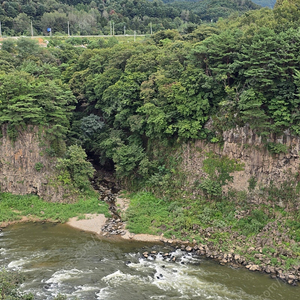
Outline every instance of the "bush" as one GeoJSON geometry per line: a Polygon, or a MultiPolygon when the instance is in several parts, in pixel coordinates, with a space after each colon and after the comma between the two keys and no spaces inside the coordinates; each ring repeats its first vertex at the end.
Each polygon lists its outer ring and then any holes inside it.
{"type": "Polygon", "coordinates": [[[287,153],[288,151],[288,149],[286,145],[279,143],[270,142],[266,144],[268,151],[273,154],[287,153]]]}
{"type": "Polygon", "coordinates": [[[250,216],[240,219],[237,223],[237,228],[241,230],[243,234],[247,236],[252,234],[256,234],[260,232],[266,224],[270,221],[267,214],[266,214],[261,210],[256,209],[258,210],[253,210],[250,216]]]}
{"type": "Polygon", "coordinates": [[[35,164],[35,168],[37,172],[38,170],[38,172],[42,170],[41,169],[45,168],[44,167],[43,163],[39,162],[35,164]]]}
{"type": "Polygon", "coordinates": [[[24,276],[23,276],[17,272],[8,272],[7,270],[3,269],[0,273],[0,299],[7,300],[32,300],[34,295],[30,294],[26,294],[20,293],[17,289],[22,283],[24,280],[24,276]]]}
{"type": "Polygon", "coordinates": [[[60,158],[58,159],[56,167],[59,171],[59,175],[58,179],[64,182],[64,184],[71,182],[77,188],[81,190],[88,190],[90,187],[90,183],[89,179],[94,175],[94,169],[91,163],[86,160],[87,156],[85,152],[81,147],[76,145],[73,145],[68,148],[64,158],[60,158]]]}
{"type": "Polygon", "coordinates": [[[209,179],[205,179],[205,180],[201,182],[199,186],[203,191],[206,195],[213,196],[220,196],[222,193],[222,189],[221,184],[213,180],[209,179]]]}

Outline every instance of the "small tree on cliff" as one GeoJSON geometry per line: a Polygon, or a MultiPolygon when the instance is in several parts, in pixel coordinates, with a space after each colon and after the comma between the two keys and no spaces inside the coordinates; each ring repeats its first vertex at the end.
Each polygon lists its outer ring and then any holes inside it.
{"type": "Polygon", "coordinates": [[[89,179],[94,175],[94,169],[91,163],[86,160],[87,156],[85,152],[81,147],[76,145],[71,145],[67,150],[64,158],[59,158],[57,162],[57,169],[59,170],[59,174],[58,179],[65,184],[73,184],[77,188],[83,191],[87,191],[90,187],[90,183],[89,179]]]}

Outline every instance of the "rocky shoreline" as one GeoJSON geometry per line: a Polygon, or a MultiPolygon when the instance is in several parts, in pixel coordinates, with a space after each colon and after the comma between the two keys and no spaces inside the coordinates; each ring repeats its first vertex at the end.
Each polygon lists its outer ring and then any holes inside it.
{"type": "MultiPolygon", "coordinates": [[[[237,253],[232,249],[227,253],[223,253],[222,250],[217,250],[216,247],[211,247],[206,244],[200,244],[190,243],[186,241],[167,239],[161,236],[155,236],[156,240],[173,247],[201,257],[204,257],[216,260],[222,265],[229,265],[235,268],[244,267],[250,271],[263,272],[270,275],[273,279],[277,278],[291,285],[297,285],[300,279],[300,265],[297,267],[295,266],[293,271],[286,271],[282,268],[273,266],[266,260],[263,253],[255,254],[255,258],[263,263],[259,265],[247,260],[243,255],[237,253]]],[[[102,229],[102,236],[108,237],[111,236],[123,236],[126,234],[125,225],[126,223],[119,219],[110,218],[102,229]]],[[[155,253],[145,252],[143,254],[144,258],[155,255],[155,253]]],[[[249,247],[246,252],[248,254],[255,250],[254,247],[249,247]]],[[[140,235],[131,234],[129,239],[138,240],[134,237],[140,235]]],[[[262,253],[262,248],[255,249],[262,253]]],[[[150,239],[145,238],[143,241],[147,242],[150,239]]],[[[166,258],[169,255],[165,254],[166,258]]]]}
{"type": "Polygon", "coordinates": [[[171,245],[174,249],[179,248],[184,251],[200,256],[216,260],[222,265],[230,265],[236,268],[244,267],[250,271],[257,272],[263,272],[270,275],[271,278],[277,278],[291,285],[297,285],[300,280],[300,266],[295,266],[291,269],[287,270],[282,267],[271,265],[272,257],[282,261],[281,257],[290,258],[297,258],[290,252],[286,251],[284,247],[274,246],[274,241],[278,245],[285,243],[295,244],[295,241],[289,239],[286,232],[279,232],[277,222],[270,223],[257,235],[253,237],[247,243],[244,236],[240,236],[230,228],[224,229],[230,233],[230,238],[235,242],[235,246],[227,252],[221,251],[221,245],[216,245],[208,240],[214,234],[216,229],[212,228],[201,229],[201,228],[195,230],[207,241],[207,244],[192,243],[175,239],[167,239],[162,236],[157,236],[133,234],[126,230],[126,222],[122,221],[121,216],[124,216],[130,200],[120,197],[116,194],[110,197],[111,210],[113,217],[107,220],[106,224],[102,227],[102,231],[101,235],[106,237],[115,236],[119,236],[126,239],[138,240],[148,242],[161,242],[167,245],[171,245]],[[265,251],[266,247],[274,247],[275,251],[271,252],[265,251]],[[253,257],[254,262],[248,259],[247,255],[253,257]],[[119,213],[115,214],[116,210],[119,213]]]}

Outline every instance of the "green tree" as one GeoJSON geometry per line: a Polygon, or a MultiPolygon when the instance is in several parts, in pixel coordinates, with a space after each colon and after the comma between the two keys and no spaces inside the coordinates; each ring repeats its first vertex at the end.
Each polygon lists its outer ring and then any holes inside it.
{"type": "Polygon", "coordinates": [[[81,147],[76,145],[71,145],[67,150],[65,154],[64,158],[58,158],[56,167],[59,172],[59,179],[63,180],[68,177],[72,180],[69,182],[64,182],[72,184],[77,188],[84,191],[88,191],[91,188],[89,179],[93,176],[95,170],[94,169],[91,163],[86,160],[87,156],[85,152],[81,147]]]}
{"type": "Polygon", "coordinates": [[[0,99],[2,103],[0,105],[0,124],[9,124],[15,128],[22,127],[29,125],[40,125],[48,127],[48,132],[57,137],[64,137],[68,131],[69,123],[69,118],[74,107],[75,99],[71,92],[66,86],[54,81],[43,81],[35,78],[24,72],[13,72],[8,74],[0,74],[0,82],[2,83],[0,87],[0,99]]]}

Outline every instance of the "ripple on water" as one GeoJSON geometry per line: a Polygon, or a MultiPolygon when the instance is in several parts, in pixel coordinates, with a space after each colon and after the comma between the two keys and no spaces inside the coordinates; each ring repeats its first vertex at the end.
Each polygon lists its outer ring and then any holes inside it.
{"type": "MultiPolygon", "coordinates": [[[[129,285],[133,283],[136,285],[151,285],[156,287],[165,292],[172,292],[178,295],[173,297],[168,297],[168,299],[203,299],[226,300],[248,299],[254,300],[255,298],[241,291],[236,292],[228,290],[224,285],[211,282],[201,279],[201,272],[198,268],[197,276],[193,276],[194,270],[191,266],[200,264],[200,259],[189,254],[185,254],[179,250],[171,253],[171,257],[176,257],[176,263],[166,261],[161,254],[158,253],[155,260],[151,259],[138,258],[136,254],[130,254],[131,258],[137,257],[137,262],[129,263],[128,266],[142,274],[142,276],[132,275],[124,273],[119,270],[111,274],[104,277],[103,280],[112,287],[121,286],[127,283],[129,285]],[[153,276],[148,276],[150,272],[153,276]]],[[[154,295],[149,298],[152,299],[166,299],[166,295],[154,295]]],[[[109,292],[111,290],[105,290],[105,292],[109,292]]],[[[102,300],[106,298],[98,298],[102,300]]]]}
{"type": "Polygon", "coordinates": [[[100,289],[99,293],[96,293],[97,300],[104,300],[109,299],[112,295],[116,294],[112,291],[111,291],[109,287],[105,287],[105,288],[100,289]]]}
{"type": "Polygon", "coordinates": [[[150,278],[144,278],[140,276],[136,275],[127,274],[122,272],[119,270],[102,278],[103,281],[110,285],[115,286],[121,285],[125,283],[130,283],[141,284],[148,283],[150,278]]]}
{"type": "Polygon", "coordinates": [[[51,278],[43,282],[50,284],[57,283],[55,284],[61,283],[64,281],[65,281],[77,278],[77,279],[82,277],[85,273],[86,274],[92,273],[92,270],[80,270],[76,269],[66,270],[62,269],[54,273],[51,277],[51,278]]]}
{"type": "Polygon", "coordinates": [[[15,260],[10,262],[7,267],[9,269],[15,270],[19,270],[22,269],[23,265],[24,265],[30,262],[30,259],[26,258],[20,258],[22,259],[15,260]]]}
{"type": "Polygon", "coordinates": [[[4,248],[0,248],[0,255],[4,255],[3,256],[7,253],[7,250],[4,248]]]}
{"type": "Polygon", "coordinates": [[[21,288],[21,292],[32,292],[37,300],[52,300],[58,293],[66,294],[69,299],[89,300],[93,299],[106,300],[150,300],[177,300],[181,299],[198,300],[266,300],[268,298],[257,296],[266,294],[277,283],[277,287],[272,292],[270,299],[275,300],[285,299],[294,300],[299,300],[299,290],[270,280],[266,276],[259,274],[254,274],[242,269],[234,270],[177,250],[172,252],[171,248],[150,245],[113,242],[91,239],[90,235],[78,232],[65,226],[42,226],[22,225],[16,226],[17,230],[6,231],[5,236],[0,238],[0,257],[5,254],[5,260],[0,264],[9,265],[9,269],[21,269],[26,273],[26,280],[21,288]],[[152,260],[143,258],[141,252],[145,251],[170,252],[171,256],[176,257],[176,262],[168,261],[159,252],[152,260]],[[40,243],[45,240],[45,227],[47,231],[47,243],[40,243]],[[9,238],[14,241],[2,241],[9,238]],[[28,246],[32,241],[32,245],[28,246]]]}

